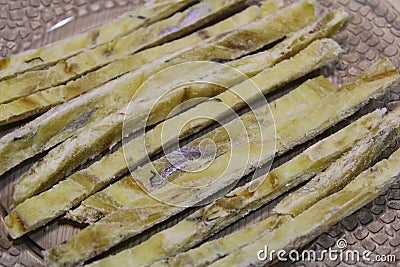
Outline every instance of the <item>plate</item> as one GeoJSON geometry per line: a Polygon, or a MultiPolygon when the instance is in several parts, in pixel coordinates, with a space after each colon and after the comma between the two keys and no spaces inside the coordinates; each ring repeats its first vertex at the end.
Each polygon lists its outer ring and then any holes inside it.
{"type": "MultiPolygon", "coordinates": [[[[109,0],[100,1],[80,0],[20,0],[12,1],[0,0],[0,56],[4,56],[40,46],[87,30],[112,19],[129,10],[133,10],[145,1],[109,0]]],[[[343,52],[337,64],[324,68],[323,72],[335,85],[339,86],[363,71],[380,58],[387,57],[400,69],[400,13],[388,0],[317,0],[318,9],[322,13],[329,9],[343,7],[350,15],[348,29],[334,37],[343,46],[343,52]]],[[[346,240],[347,249],[361,251],[367,250],[380,255],[393,254],[400,261],[400,185],[395,185],[382,195],[332,228],[312,243],[309,248],[317,251],[337,247],[337,240],[346,240]]],[[[1,217],[0,228],[0,265],[11,266],[18,263],[24,266],[43,266],[41,251],[67,240],[73,235],[80,231],[79,227],[61,219],[13,243],[9,240],[2,220],[10,208],[12,189],[19,176],[29,168],[37,158],[26,162],[10,172],[0,182],[1,217]]],[[[386,107],[391,110],[400,104],[400,87],[398,86],[382,98],[373,101],[356,114],[327,132],[325,136],[335,131],[359,117],[376,108],[386,107]]],[[[273,202],[224,230],[212,238],[217,238],[268,217],[273,202]]],[[[155,233],[178,222],[185,214],[181,215],[114,249],[112,253],[142,242],[155,233]]],[[[296,266],[336,266],[340,264],[339,260],[333,261],[328,259],[317,263],[307,262],[296,262],[296,266]]],[[[279,164],[286,161],[317,141],[318,138],[297,148],[274,163],[279,164]]],[[[22,124],[17,124],[0,129],[0,136],[12,131],[22,124]]],[[[396,142],[382,156],[387,157],[400,143],[396,142]]],[[[393,3],[400,8],[400,0],[393,3]]],[[[355,265],[366,266],[362,262],[355,265]]],[[[285,265],[290,263],[279,263],[285,265]]]]}

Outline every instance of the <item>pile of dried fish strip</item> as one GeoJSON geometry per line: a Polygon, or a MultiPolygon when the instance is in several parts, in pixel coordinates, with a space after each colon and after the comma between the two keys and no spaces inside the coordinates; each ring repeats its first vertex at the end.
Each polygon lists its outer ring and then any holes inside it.
{"type": "Polygon", "coordinates": [[[295,249],[313,240],[317,235],[379,195],[399,176],[398,152],[367,169],[399,135],[399,109],[390,112],[380,109],[366,115],[308,148],[297,156],[266,174],[258,175],[257,168],[269,165],[273,159],[318,136],[358,111],[371,100],[382,96],[399,81],[400,75],[389,60],[382,59],[348,83],[337,88],[325,77],[303,78],[340,58],[341,48],[331,37],[346,27],[347,15],[343,10],[332,10],[319,17],[313,0],[300,0],[288,6],[279,0],[252,1],[236,0],[212,1],[174,0],[152,0],[136,10],[91,31],[41,48],[0,60],[0,124],[4,125],[17,122],[36,114],[43,114],[0,138],[0,173],[3,177],[26,160],[46,152],[30,169],[19,177],[13,196],[14,206],[5,220],[10,236],[15,239],[40,228],[64,215],[71,220],[89,225],[65,242],[44,251],[48,266],[73,266],[86,263],[98,255],[103,256],[90,266],[261,266],[274,263],[259,260],[255,252],[266,245],[274,249],[295,249]],[[242,230],[219,239],[205,242],[211,236],[291,190],[274,209],[274,215],[242,230]],[[112,256],[104,256],[108,250],[181,213],[190,207],[197,207],[196,211],[173,226],[153,235],[146,241],[112,256]],[[287,89],[288,84],[294,88],[268,104],[264,97],[287,89]],[[251,173],[255,176],[251,182],[232,190],[232,186],[251,173]],[[186,63],[188,67],[170,75],[161,74],[186,63]],[[122,146],[111,153],[104,153],[111,147],[122,142],[122,146]],[[180,147],[175,147],[177,140],[190,140],[180,147]],[[187,171],[194,164],[202,171],[187,171]],[[125,136],[126,125],[134,136],[125,136]],[[163,91],[162,100],[154,102],[163,91]],[[211,139],[214,147],[205,145],[211,139]],[[184,83],[199,80],[204,83],[184,83]],[[146,85],[153,79],[153,86],[146,85]]]}

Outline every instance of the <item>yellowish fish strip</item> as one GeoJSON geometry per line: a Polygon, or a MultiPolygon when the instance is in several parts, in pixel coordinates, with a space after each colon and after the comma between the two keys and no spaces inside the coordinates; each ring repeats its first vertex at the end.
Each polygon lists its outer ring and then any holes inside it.
{"type": "MultiPolygon", "coordinates": [[[[63,40],[57,42],[37,49],[26,51],[16,55],[12,55],[6,58],[0,60],[0,81],[20,73],[36,68],[52,64],[58,60],[72,56],[87,48],[92,48],[103,44],[128,34],[139,27],[151,24],[167,17],[179,10],[195,2],[195,0],[154,0],[147,3],[142,7],[137,8],[135,11],[127,13],[115,20],[82,34],[77,35],[71,38],[63,40]]],[[[10,92],[1,92],[0,99],[9,99],[10,92]]]]}

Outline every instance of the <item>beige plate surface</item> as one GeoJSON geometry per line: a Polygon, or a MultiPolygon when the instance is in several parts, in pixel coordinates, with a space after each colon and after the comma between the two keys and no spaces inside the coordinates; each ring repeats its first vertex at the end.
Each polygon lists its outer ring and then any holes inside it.
{"type": "MultiPolygon", "coordinates": [[[[143,1],[138,0],[0,0],[0,57],[43,45],[89,29],[110,20],[127,11],[132,10],[143,1]],[[71,22],[60,28],[49,32],[50,28],[58,22],[70,17],[74,17],[71,22]]],[[[346,31],[335,37],[345,49],[337,65],[324,69],[323,73],[338,86],[356,75],[381,57],[388,56],[399,70],[400,68],[400,11],[400,0],[317,0],[320,11],[335,7],[343,6],[350,15],[350,22],[346,31]]],[[[327,233],[322,235],[309,246],[314,249],[320,250],[335,246],[337,240],[343,238],[347,240],[348,248],[363,251],[367,249],[381,255],[394,254],[398,261],[390,266],[400,265],[400,183],[366,206],[334,227],[327,233]]],[[[42,266],[40,255],[41,249],[48,248],[67,240],[72,235],[78,232],[79,228],[61,219],[33,233],[27,237],[12,243],[8,240],[2,219],[10,208],[11,198],[13,187],[21,173],[25,172],[38,157],[16,168],[0,179],[0,266],[42,266]]],[[[383,98],[373,102],[347,121],[329,131],[334,131],[372,109],[385,106],[391,109],[400,104],[400,87],[396,87],[383,98]]],[[[224,230],[215,237],[219,237],[267,217],[273,202],[224,230]]],[[[184,214],[165,223],[160,227],[153,229],[123,245],[119,249],[139,243],[145,240],[152,234],[176,223],[184,214]]],[[[318,263],[300,262],[297,266],[340,266],[344,262],[326,260],[318,263]]],[[[276,165],[289,159],[311,144],[311,142],[276,160],[276,165]]],[[[22,124],[20,124],[0,129],[0,137],[14,129],[22,124]]],[[[382,155],[387,157],[393,149],[399,146],[399,142],[382,155]]],[[[365,266],[367,263],[357,263],[356,266],[365,266]]],[[[293,265],[288,263],[280,265],[293,265]]]]}

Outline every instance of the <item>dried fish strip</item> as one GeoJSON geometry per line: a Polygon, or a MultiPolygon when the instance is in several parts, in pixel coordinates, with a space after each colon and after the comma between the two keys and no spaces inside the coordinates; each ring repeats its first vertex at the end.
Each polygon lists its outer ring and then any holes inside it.
{"type": "Polygon", "coordinates": [[[389,186],[398,181],[400,173],[400,150],[398,150],[388,158],[379,162],[359,175],[342,190],[327,197],[321,200],[307,210],[303,212],[291,221],[285,224],[235,253],[217,262],[210,266],[247,266],[251,264],[253,266],[263,266],[268,263],[269,255],[266,261],[259,260],[254,256],[254,252],[264,248],[267,244],[269,250],[278,250],[282,249],[286,251],[301,248],[338,222],[344,218],[362,207],[387,190],[389,186]]]}
{"type": "MultiPolygon", "coordinates": [[[[139,27],[149,25],[159,20],[161,20],[173,14],[177,11],[195,2],[195,0],[176,0],[172,1],[166,0],[155,0],[147,3],[143,6],[138,8],[134,11],[125,14],[119,18],[92,30],[86,33],[80,34],[68,39],[65,39],[37,49],[26,51],[16,55],[12,55],[6,58],[0,60],[0,81],[11,77],[17,74],[37,68],[50,65],[59,60],[75,55],[84,49],[98,46],[111,41],[116,38],[121,37],[128,34],[139,27]]],[[[8,92],[4,92],[6,95],[0,94],[1,99],[7,97],[8,92]]]]}

